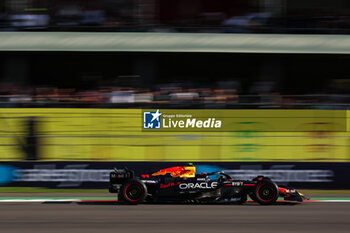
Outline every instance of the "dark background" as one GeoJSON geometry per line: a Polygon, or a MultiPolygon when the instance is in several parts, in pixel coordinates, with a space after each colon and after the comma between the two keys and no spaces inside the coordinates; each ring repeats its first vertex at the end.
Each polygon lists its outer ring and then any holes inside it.
{"type": "Polygon", "coordinates": [[[162,84],[180,83],[187,88],[205,87],[218,88],[224,86],[220,82],[231,81],[238,82],[232,87],[237,88],[238,94],[259,94],[254,88],[257,82],[274,82],[270,91],[291,95],[296,94],[325,94],[340,93],[347,94],[350,88],[350,82],[337,84],[338,81],[345,80],[350,76],[348,66],[350,55],[276,54],[200,53],[171,53],[83,52],[0,52],[0,82],[10,82],[27,88],[51,86],[61,88],[75,88],[79,90],[94,90],[98,88],[117,86],[122,87],[145,88],[156,90],[162,84]]]}

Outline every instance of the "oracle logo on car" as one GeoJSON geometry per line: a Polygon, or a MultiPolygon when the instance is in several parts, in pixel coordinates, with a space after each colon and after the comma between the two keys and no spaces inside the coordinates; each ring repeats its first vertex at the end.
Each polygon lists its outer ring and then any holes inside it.
{"type": "Polygon", "coordinates": [[[217,182],[207,183],[203,182],[205,183],[181,183],[179,186],[180,189],[213,189],[217,187],[217,182]]]}

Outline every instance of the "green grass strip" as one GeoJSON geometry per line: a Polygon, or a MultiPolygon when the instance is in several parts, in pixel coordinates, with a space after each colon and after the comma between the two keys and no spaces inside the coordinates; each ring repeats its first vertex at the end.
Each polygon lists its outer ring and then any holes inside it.
{"type": "Polygon", "coordinates": [[[108,193],[108,189],[54,189],[35,187],[0,187],[0,193],[108,193]]]}

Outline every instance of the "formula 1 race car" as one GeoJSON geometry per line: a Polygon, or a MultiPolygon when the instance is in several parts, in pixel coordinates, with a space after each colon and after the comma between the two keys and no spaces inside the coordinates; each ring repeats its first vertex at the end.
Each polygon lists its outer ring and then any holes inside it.
{"type": "Polygon", "coordinates": [[[179,166],[163,169],[152,174],[144,174],[139,177],[135,177],[135,173],[127,168],[117,169],[110,173],[110,183],[109,192],[118,194],[118,200],[130,204],[137,204],[145,202],[157,203],[161,202],[190,203],[226,203],[230,202],[245,203],[248,196],[254,201],[262,205],[267,205],[274,204],[279,196],[284,197],[285,200],[301,202],[305,199],[304,195],[292,188],[279,186],[267,177],[259,176],[251,180],[235,180],[224,172],[220,171],[209,173],[196,174],[196,167],[190,164],[189,166],[179,166]],[[214,175],[218,179],[211,179],[214,175]]]}

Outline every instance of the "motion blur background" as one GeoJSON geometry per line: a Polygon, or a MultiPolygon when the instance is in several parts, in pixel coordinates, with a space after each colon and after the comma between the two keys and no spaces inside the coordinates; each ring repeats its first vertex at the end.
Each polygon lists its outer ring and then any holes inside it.
{"type": "Polygon", "coordinates": [[[128,165],[144,172],[148,169],[188,162],[197,162],[207,168],[226,169],[237,177],[248,178],[257,174],[266,174],[278,181],[302,187],[348,189],[350,185],[347,179],[350,159],[350,135],[348,127],[341,132],[333,132],[331,124],[319,121],[309,122],[312,126],[308,132],[262,132],[258,130],[260,122],[242,119],[242,129],[238,132],[194,133],[150,133],[141,131],[141,109],[225,109],[266,111],[270,114],[283,114],[275,110],[291,112],[318,110],[343,111],[346,123],[350,101],[350,36],[350,2],[345,0],[220,0],[28,0],[1,0],[0,5],[0,157],[1,186],[38,186],[55,188],[76,187],[106,187],[109,169],[136,160],[128,165]]]}
{"type": "Polygon", "coordinates": [[[130,32],[134,31],[147,32],[191,32],[232,33],[310,33],[343,34],[349,33],[349,15],[350,3],[345,0],[310,0],[306,1],[298,0],[225,0],[218,1],[206,0],[178,0],[174,1],[160,0],[3,0],[0,4],[0,26],[3,31],[26,30],[65,31],[121,31],[130,32]]]}

